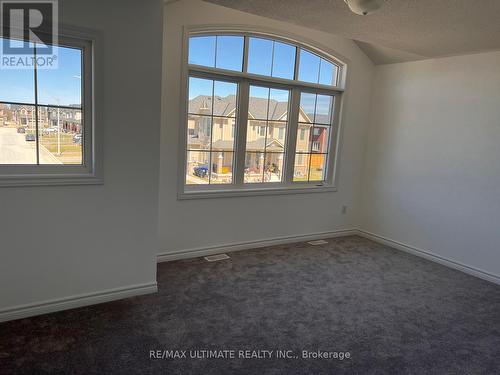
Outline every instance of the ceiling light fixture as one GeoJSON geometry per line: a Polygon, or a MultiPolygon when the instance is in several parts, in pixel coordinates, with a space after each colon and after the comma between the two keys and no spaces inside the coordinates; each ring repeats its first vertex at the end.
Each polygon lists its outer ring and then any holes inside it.
{"type": "Polygon", "coordinates": [[[352,12],[359,15],[368,15],[376,11],[383,5],[386,0],[344,0],[352,12]]]}

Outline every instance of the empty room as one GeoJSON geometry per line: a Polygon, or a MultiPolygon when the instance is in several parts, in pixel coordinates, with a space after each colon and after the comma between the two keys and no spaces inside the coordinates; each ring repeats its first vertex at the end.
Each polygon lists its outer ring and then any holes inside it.
{"type": "Polygon", "coordinates": [[[0,15],[0,374],[15,374],[500,374],[500,17],[498,0],[1,0],[0,15]]]}

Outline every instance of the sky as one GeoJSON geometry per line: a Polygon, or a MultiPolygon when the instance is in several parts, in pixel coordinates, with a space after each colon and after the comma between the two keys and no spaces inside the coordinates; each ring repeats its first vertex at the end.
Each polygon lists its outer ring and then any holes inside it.
{"type": "MultiPolygon", "coordinates": [[[[197,36],[189,38],[189,63],[191,64],[237,71],[242,71],[244,36],[197,36]]],[[[287,79],[293,79],[297,48],[290,44],[263,38],[249,37],[248,58],[248,73],[287,79]]],[[[332,85],[337,74],[337,67],[319,56],[299,47],[299,62],[298,77],[299,81],[332,85]]]]}
{"type": "MultiPolygon", "coordinates": [[[[38,104],[81,105],[81,86],[82,66],[81,62],[82,56],[81,50],[64,47],[55,47],[54,53],[58,55],[58,68],[50,70],[38,69],[38,104]]],[[[0,69],[0,101],[11,102],[31,103],[34,104],[35,97],[34,92],[34,72],[32,68],[14,69],[0,69]]],[[[0,38],[0,44],[4,40],[0,38]]]]}
{"type": "MultiPolygon", "coordinates": [[[[38,104],[53,104],[68,105],[81,104],[81,50],[64,47],[55,47],[55,51],[58,55],[58,68],[51,70],[38,69],[38,104]]],[[[238,71],[242,71],[244,38],[240,36],[232,36],[213,36],[191,37],[189,43],[189,63],[194,64],[238,71]]],[[[289,44],[262,38],[249,37],[249,48],[248,72],[261,75],[289,79],[293,79],[293,75],[297,48],[289,44]]],[[[33,69],[0,69],[0,101],[11,102],[34,103],[34,78],[33,69]]],[[[300,59],[298,77],[301,81],[325,84],[331,84],[337,68],[332,64],[316,55],[303,49],[299,49],[300,59]]],[[[191,78],[189,98],[191,99],[199,95],[212,95],[212,84],[216,96],[236,95],[237,85],[233,83],[216,81],[214,85],[211,80],[195,79],[191,78]]],[[[286,101],[287,97],[286,92],[279,93],[280,90],[274,90],[273,100],[286,101]]],[[[255,97],[268,97],[269,91],[253,90],[255,97]]],[[[304,105],[311,99],[305,99],[304,105]]]]}
{"type": "MultiPolygon", "coordinates": [[[[242,71],[244,40],[243,36],[196,36],[189,39],[189,63],[191,64],[237,71],[242,71]]],[[[290,79],[293,80],[297,48],[289,44],[262,38],[249,37],[247,73],[290,79]]],[[[327,85],[332,85],[337,74],[337,67],[319,56],[303,49],[299,49],[299,60],[298,79],[302,81],[327,85]]],[[[231,83],[191,77],[189,81],[189,100],[199,95],[211,96],[213,91],[216,96],[236,95],[237,87],[236,83],[231,83]]],[[[303,93],[301,97],[301,106],[312,119],[315,113],[325,115],[330,113],[332,106],[332,97],[327,95],[307,94],[303,93]]],[[[288,91],[251,86],[250,97],[269,98],[279,101],[288,101],[288,91]]]]}

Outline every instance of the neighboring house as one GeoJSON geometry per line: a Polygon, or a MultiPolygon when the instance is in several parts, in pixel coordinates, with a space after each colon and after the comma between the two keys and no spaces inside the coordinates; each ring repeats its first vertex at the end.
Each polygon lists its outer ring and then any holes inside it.
{"type": "MultiPolygon", "coordinates": [[[[236,105],[236,98],[233,94],[226,97],[215,96],[212,104],[212,97],[200,95],[189,101],[188,130],[188,165],[188,174],[201,165],[210,166],[214,175],[230,174],[232,169],[233,155],[235,143],[235,135],[237,130],[235,113],[236,105]]],[[[288,103],[260,98],[250,98],[246,142],[246,168],[245,173],[250,181],[253,176],[257,181],[262,175],[265,169],[281,175],[287,130],[288,103]]],[[[297,152],[310,153],[309,146],[312,139],[313,152],[325,152],[328,145],[328,133],[326,128],[313,128],[311,115],[300,109],[297,139],[297,152]]],[[[322,159],[313,157],[310,162],[309,155],[298,154],[295,161],[295,174],[306,176],[309,165],[322,165],[322,159]]]]}
{"type": "Polygon", "coordinates": [[[11,104],[10,107],[12,114],[14,123],[18,126],[24,126],[35,129],[36,125],[35,106],[11,104]]]}
{"type": "MultiPolygon", "coordinates": [[[[38,112],[39,129],[50,127],[57,127],[59,118],[59,126],[68,132],[81,133],[82,128],[81,121],[82,118],[80,109],[45,107],[40,106],[38,112]]],[[[1,113],[8,113],[7,118],[17,126],[25,126],[31,129],[35,129],[36,123],[35,111],[34,106],[10,104],[7,109],[0,107],[0,125],[4,115],[1,113]]]]}
{"type": "Polygon", "coordinates": [[[67,132],[74,133],[81,133],[82,131],[81,120],[79,119],[66,119],[62,121],[62,129],[67,132]]]}
{"type": "Polygon", "coordinates": [[[81,128],[81,109],[63,108],[59,108],[49,107],[45,110],[48,112],[47,117],[48,121],[47,126],[56,127],[58,126],[58,118],[62,128],[68,131],[75,132],[80,132],[81,128]]]}
{"type": "Polygon", "coordinates": [[[0,103],[0,126],[5,126],[9,124],[12,119],[12,113],[9,108],[6,104],[0,103]]]}

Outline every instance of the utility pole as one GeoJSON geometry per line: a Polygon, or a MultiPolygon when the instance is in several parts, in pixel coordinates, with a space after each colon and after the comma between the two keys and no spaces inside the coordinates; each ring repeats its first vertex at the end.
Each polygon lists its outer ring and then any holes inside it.
{"type": "Polygon", "coordinates": [[[52,98],[56,101],[57,107],[57,155],[60,156],[61,154],[61,135],[60,116],[60,100],[58,97],[54,97],[52,98]]]}
{"type": "Polygon", "coordinates": [[[57,155],[61,155],[61,142],[60,135],[61,137],[60,119],[60,112],[59,101],[58,99],[57,118],[57,155]]]}

